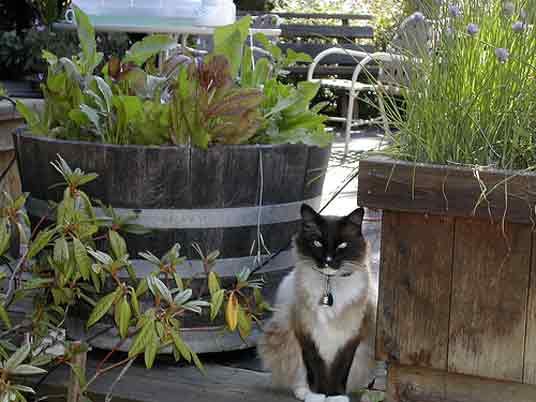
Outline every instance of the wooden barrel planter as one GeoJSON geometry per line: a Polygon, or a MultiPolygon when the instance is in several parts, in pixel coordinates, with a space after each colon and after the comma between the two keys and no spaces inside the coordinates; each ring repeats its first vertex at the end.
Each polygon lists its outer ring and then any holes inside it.
{"type": "Polygon", "coordinates": [[[383,210],[376,358],[390,361],[387,395],[390,402],[527,402],[536,400],[536,238],[533,233],[535,219],[536,191],[536,174],[488,169],[476,171],[466,168],[402,162],[380,157],[372,157],[360,162],[358,202],[362,205],[383,210]]]}
{"type": "MultiPolygon", "coordinates": [[[[17,197],[21,192],[21,186],[20,179],[15,159],[15,151],[13,143],[12,134],[16,129],[24,125],[24,119],[17,111],[14,103],[7,100],[0,100],[0,174],[4,174],[0,186],[0,197],[5,192],[9,194],[12,198],[17,197]]],[[[42,108],[43,103],[42,99],[21,99],[27,106],[34,109],[38,109],[42,108]]]]}
{"type": "MultiPolygon", "coordinates": [[[[300,145],[261,145],[215,146],[205,150],[184,146],[171,147],[121,146],[84,142],[59,140],[18,133],[15,138],[23,191],[31,193],[27,206],[29,214],[38,218],[47,213],[47,201],[60,201],[63,189],[51,186],[61,181],[61,177],[50,164],[59,154],[73,167],[100,174],[98,179],[85,186],[85,191],[93,198],[113,206],[118,214],[138,213],[136,222],[152,229],[150,234],[125,236],[138,276],[144,276],[155,269],[137,256],[139,252],[149,250],[157,256],[163,255],[175,243],[180,242],[182,254],[189,259],[179,270],[181,277],[187,278],[203,272],[199,257],[190,244],[198,243],[205,253],[218,249],[221,253],[214,270],[224,279],[231,278],[245,267],[254,267],[254,257],[250,255],[253,243],[257,241],[259,229],[267,249],[272,253],[282,251],[269,261],[267,252],[261,257],[268,262],[260,271],[266,281],[265,295],[270,299],[280,280],[294,264],[288,245],[300,222],[300,207],[303,202],[319,207],[322,187],[331,149],[300,145]]],[[[236,335],[222,335],[221,324],[200,320],[185,323],[184,336],[196,352],[210,352],[248,347],[253,344],[258,333],[254,333],[247,345],[236,335]]],[[[113,332],[94,339],[94,346],[109,348],[115,344],[113,332]]],[[[84,331],[79,322],[78,331],[84,331]]]]}

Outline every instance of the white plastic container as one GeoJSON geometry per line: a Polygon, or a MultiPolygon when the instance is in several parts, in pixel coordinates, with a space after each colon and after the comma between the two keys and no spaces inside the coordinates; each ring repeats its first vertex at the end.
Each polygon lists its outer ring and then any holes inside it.
{"type": "Polygon", "coordinates": [[[233,24],[236,20],[236,7],[233,0],[202,0],[202,5],[195,23],[196,25],[209,26],[219,26],[233,24]]]}
{"type": "Polygon", "coordinates": [[[89,15],[101,15],[102,11],[104,8],[104,0],[73,0],[73,3],[77,6],[85,13],[89,15]]]}
{"type": "Polygon", "coordinates": [[[162,0],[162,15],[165,17],[175,19],[186,19],[191,20],[196,19],[198,15],[202,4],[201,0],[162,0]]]}

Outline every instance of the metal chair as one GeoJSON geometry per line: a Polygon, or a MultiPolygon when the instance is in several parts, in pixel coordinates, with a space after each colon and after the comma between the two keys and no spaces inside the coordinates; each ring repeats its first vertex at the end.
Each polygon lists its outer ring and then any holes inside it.
{"type": "Polygon", "coordinates": [[[321,52],[313,61],[309,67],[307,77],[308,81],[318,83],[322,86],[346,91],[348,95],[348,107],[345,116],[335,117],[329,117],[328,120],[345,124],[345,149],[344,156],[348,153],[351,131],[353,127],[377,124],[382,125],[385,133],[391,133],[382,96],[378,96],[379,117],[370,119],[354,119],[354,111],[357,106],[355,101],[361,92],[368,91],[376,93],[380,90],[385,94],[394,95],[400,94],[402,89],[409,81],[410,75],[406,69],[408,58],[418,58],[422,53],[429,51],[432,37],[429,23],[420,16],[411,15],[401,24],[398,33],[394,39],[390,48],[385,52],[370,53],[334,47],[321,52]],[[314,79],[314,72],[321,60],[333,54],[350,56],[356,60],[356,65],[351,80],[341,79],[314,79]],[[364,83],[357,80],[363,71],[372,79],[373,83],[364,83]],[[379,67],[377,77],[373,77],[368,68],[371,63],[379,67]]]}

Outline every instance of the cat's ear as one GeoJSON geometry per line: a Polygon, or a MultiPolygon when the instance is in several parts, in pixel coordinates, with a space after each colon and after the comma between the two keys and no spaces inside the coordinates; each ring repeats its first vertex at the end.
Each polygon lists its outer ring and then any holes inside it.
{"type": "Polygon", "coordinates": [[[347,223],[350,223],[357,226],[361,228],[365,211],[364,210],[363,208],[358,208],[352,212],[348,215],[347,215],[345,219],[347,223]]]}
{"type": "Polygon", "coordinates": [[[304,222],[311,222],[309,223],[315,222],[318,216],[318,214],[312,207],[307,204],[302,204],[301,209],[301,215],[304,222]]]}
{"type": "Polygon", "coordinates": [[[302,224],[302,229],[306,232],[318,232],[318,224],[320,216],[313,208],[306,204],[302,204],[301,208],[302,224]]]}

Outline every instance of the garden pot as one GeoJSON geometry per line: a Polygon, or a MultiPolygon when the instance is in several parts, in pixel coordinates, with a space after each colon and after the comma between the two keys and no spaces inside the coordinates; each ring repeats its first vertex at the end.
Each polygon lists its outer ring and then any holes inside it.
{"type": "MultiPolygon", "coordinates": [[[[12,134],[16,129],[24,125],[24,119],[17,111],[14,104],[7,100],[0,100],[0,174],[5,174],[0,184],[0,194],[6,192],[12,197],[18,196],[21,192],[21,188],[20,179],[17,166],[15,162],[15,152],[13,143],[12,134]]],[[[24,99],[23,101],[27,106],[35,109],[42,107],[42,100],[31,99],[24,99]]]]}
{"type": "MultiPolygon", "coordinates": [[[[15,138],[23,191],[31,193],[26,206],[30,215],[38,219],[48,213],[47,201],[60,201],[63,191],[61,187],[50,187],[61,181],[61,177],[50,164],[59,154],[73,167],[99,174],[99,178],[83,187],[90,197],[112,205],[119,214],[134,212],[138,214],[137,222],[153,230],[148,235],[125,235],[138,277],[144,276],[153,271],[153,267],[137,256],[139,252],[148,250],[160,257],[178,242],[182,245],[181,253],[189,259],[178,271],[184,279],[204,272],[192,245],[197,242],[205,254],[217,249],[221,253],[214,269],[225,282],[246,267],[255,267],[255,257],[251,255],[252,246],[261,237],[267,250],[276,255],[272,260],[264,250],[261,259],[267,264],[259,271],[266,281],[265,296],[270,299],[281,279],[294,265],[289,243],[300,222],[300,205],[305,202],[315,207],[319,207],[324,177],[331,149],[302,145],[261,145],[215,146],[205,150],[187,146],[166,147],[144,146],[122,146],[73,141],[65,141],[19,133],[15,138]]],[[[195,352],[208,352],[233,349],[246,346],[236,335],[228,342],[217,338],[214,334],[222,329],[219,324],[198,320],[185,323],[184,330],[193,336],[195,352]]],[[[103,347],[112,347],[115,343],[113,334],[101,337],[93,343],[103,347]]]]}
{"type": "Polygon", "coordinates": [[[536,174],[526,172],[444,166],[398,161],[381,157],[370,157],[360,162],[358,200],[360,205],[383,210],[382,226],[376,358],[392,362],[388,380],[389,401],[496,402],[502,401],[522,402],[536,399],[536,258],[536,240],[533,235],[536,199],[536,174]]]}

